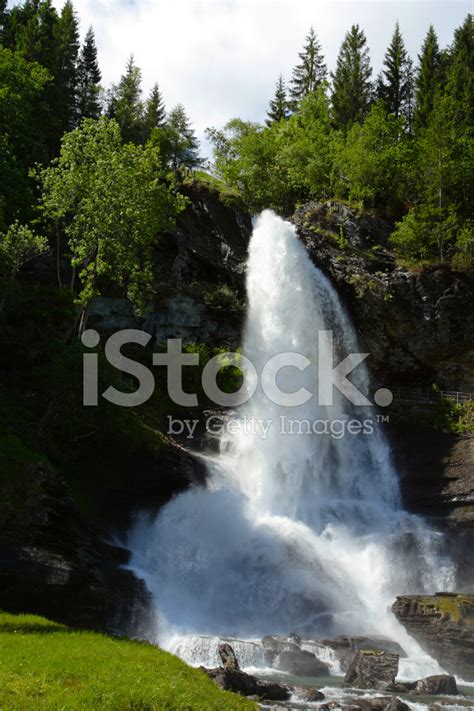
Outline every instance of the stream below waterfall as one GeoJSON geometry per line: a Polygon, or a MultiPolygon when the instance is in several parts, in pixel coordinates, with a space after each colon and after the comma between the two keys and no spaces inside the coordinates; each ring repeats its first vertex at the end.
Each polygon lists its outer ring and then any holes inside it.
{"type": "MultiPolygon", "coordinates": [[[[314,266],[292,225],[266,210],[256,221],[249,249],[247,273],[248,310],[242,349],[261,377],[254,395],[236,411],[239,420],[256,424],[221,438],[219,455],[204,457],[209,472],[207,488],[192,488],[169,502],[155,517],[142,517],[130,532],[128,546],[132,553],[130,566],[147,584],[153,599],[157,630],[149,632],[154,641],[193,665],[217,666],[217,642],[223,637],[256,642],[251,651],[235,648],[243,668],[266,669],[259,641],[263,635],[296,633],[306,639],[351,635],[382,635],[401,644],[408,657],[400,660],[399,678],[414,679],[441,671],[399,624],[389,608],[397,595],[453,590],[456,569],[444,553],[443,536],[419,518],[404,511],[388,444],[374,406],[352,402],[335,387],[333,404],[320,403],[321,376],[350,354],[360,352],[355,330],[340,298],[328,278],[314,266]],[[293,366],[283,365],[274,377],[278,390],[291,396],[269,398],[264,369],[272,357],[297,353],[293,366]],[[302,395],[295,405],[294,392],[302,395]]],[[[375,397],[364,361],[347,378],[372,403],[375,397]]],[[[332,680],[339,673],[334,659],[331,668],[332,680]]],[[[411,705],[421,710],[422,702],[411,705]]]]}

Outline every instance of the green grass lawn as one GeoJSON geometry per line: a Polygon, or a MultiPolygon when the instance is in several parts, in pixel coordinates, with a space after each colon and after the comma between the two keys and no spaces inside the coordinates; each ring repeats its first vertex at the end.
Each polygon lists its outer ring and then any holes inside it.
{"type": "Polygon", "coordinates": [[[84,631],[77,631],[35,616],[0,613],[0,711],[34,711],[38,709],[71,710],[77,709],[127,711],[213,711],[256,710],[256,704],[220,689],[202,672],[187,666],[177,658],[148,644],[84,631]]]}

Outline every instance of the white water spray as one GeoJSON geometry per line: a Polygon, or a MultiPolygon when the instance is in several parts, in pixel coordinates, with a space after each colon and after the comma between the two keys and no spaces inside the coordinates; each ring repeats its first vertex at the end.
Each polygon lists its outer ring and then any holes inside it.
{"type": "MultiPolygon", "coordinates": [[[[201,636],[230,636],[250,639],[270,633],[295,632],[312,638],[337,634],[383,634],[398,640],[411,656],[402,666],[402,676],[419,677],[438,668],[403,631],[389,610],[396,595],[452,589],[453,570],[440,554],[442,539],[418,518],[403,511],[396,477],[385,438],[377,424],[375,408],[355,408],[339,393],[332,407],[319,407],[316,396],[301,406],[289,408],[273,404],[259,389],[239,415],[272,422],[266,439],[258,431],[223,440],[221,456],[207,460],[210,476],[207,488],[194,488],[172,500],[153,520],[141,520],[130,535],[129,546],[133,552],[132,567],[144,578],[152,594],[157,613],[160,644],[197,664],[206,663],[209,653],[201,636]],[[327,434],[288,434],[288,420],[344,422],[353,419],[372,420],[373,433],[338,436],[339,428],[327,434]]],[[[333,330],[337,361],[359,349],[352,325],[330,281],[312,264],[292,225],[266,211],[257,221],[249,249],[247,288],[249,308],[243,350],[260,372],[267,360],[278,353],[297,352],[316,363],[319,331],[333,330]]],[[[283,368],[277,380],[282,391],[292,392],[303,386],[317,395],[317,369],[283,368]]],[[[359,365],[350,379],[368,397],[370,383],[365,365],[359,365]]],[[[332,366],[332,352],[323,349],[322,357],[332,366]]]]}

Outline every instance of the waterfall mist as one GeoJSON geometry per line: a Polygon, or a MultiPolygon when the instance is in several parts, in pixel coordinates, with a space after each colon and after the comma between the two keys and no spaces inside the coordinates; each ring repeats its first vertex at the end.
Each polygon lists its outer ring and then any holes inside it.
{"type": "MultiPolygon", "coordinates": [[[[340,634],[385,634],[399,641],[411,657],[404,665],[405,676],[414,675],[437,669],[404,632],[389,610],[396,595],[452,589],[453,567],[442,555],[442,537],[417,517],[404,511],[387,441],[376,419],[376,407],[354,406],[338,392],[332,407],[318,406],[317,368],[285,368],[279,373],[278,384],[285,393],[304,387],[316,395],[304,404],[291,408],[271,402],[259,388],[238,415],[273,422],[264,438],[261,431],[222,437],[220,456],[206,458],[209,474],[208,488],[194,488],[176,497],[153,518],[140,519],[130,534],[131,565],[152,592],[158,622],[157,642],[194,663],[208,663],[209,651],[201,636],[230,636],[251,640],[266,634],[295,632],[310,638],[340,634]],[[345,421],[371,419],[370,434],[290,433],[281,425],[291,419],[345,421]],[[194,649],[192,657],[184,650],[194,649]]],[[[243,350],[259,371],[272,355],[288,352],[303,354],[314,364],[318,358],[318,332],[332,330],[336,362],[360,348],[351,322],[331,282],[312,264],[292,225],[266,210],[257,220],[249,250],[247,285],[248,311],[243,350]]],[[[349,378],[367,397],[372,397],[367,369],[361,363],[349,378]]],[[[332,365],[332,350],[319,343],[319,356],[332,365]]]]}

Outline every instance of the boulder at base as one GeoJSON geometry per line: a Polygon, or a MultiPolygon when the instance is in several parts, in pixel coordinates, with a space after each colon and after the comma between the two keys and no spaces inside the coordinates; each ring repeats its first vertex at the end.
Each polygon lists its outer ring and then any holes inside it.
{"type": "Polygon", "coordinates": [[[213,669],[208,669],[200,667],[220,688],[240,694],[244,696],[252,696],[271,701],[285,701],[290,699],[292,691],[289,688],[279,684],[267,681],[260,680],[253,676],[239,670],[220,667],[213,669]]]}
{"type": "Polygon", "coordinates": [[[347,711],[410,711],[410,707],[400,699],[396,697],[379,697],[381,698],[365,699],[361,699],[349,706],[347,711]]]}
{"type": "Polygon", "coordinates": [[[330,675],[329,667],[323,662],[317,659],[315,655],[308,651],[302,650],[296,650],[294,651],[282,651],[276,656],[273,662],[273,667],[281,671],[297,676],[302,676],[309,677],[330,675]]]}
{"type": "Polygon", "coordinates": [[[385,652],[378,650],[359,650],[355,655],[345,675],[345,683],[356,688],[369,689],[373,688],[384,689],[388,686],[393,685],[398,672],[399,659],[399,655],[385,652]]]}
{"type": "Polygon", "coordinates": [[[468,681],[474,681],[474,594],[439,593],[432,596],[406,595],[398,597],[392,608],[395,615],[411,636],[415,638],[422,648],[439,662],[440,666],[451,674],[456,674],[468,681]]]}
{"type": "Polygon", "coordinates": [[[455,677],[448,675],[435,675],[419,680],[416,685],[415,693],[431,695],[458,695],[458,690],[455,677]]]}

